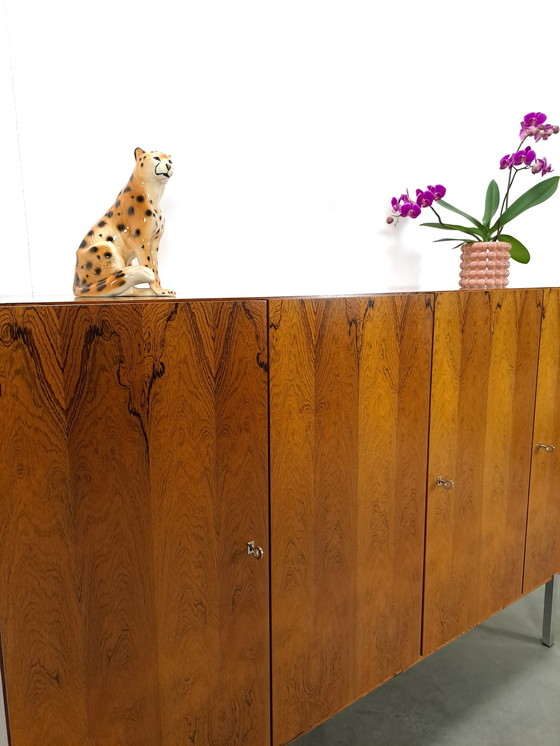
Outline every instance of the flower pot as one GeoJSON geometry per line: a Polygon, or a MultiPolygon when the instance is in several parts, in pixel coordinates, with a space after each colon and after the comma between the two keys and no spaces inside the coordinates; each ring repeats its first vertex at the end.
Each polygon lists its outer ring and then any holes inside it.
{"type": "Polygon", "coordinates": [[[511,244],[505,242],[494,241],[490,242],[478,242],[463,244],[461,255],[460,287],[464,289],[471,288],[502,288],[508,285],[511,244]]]}

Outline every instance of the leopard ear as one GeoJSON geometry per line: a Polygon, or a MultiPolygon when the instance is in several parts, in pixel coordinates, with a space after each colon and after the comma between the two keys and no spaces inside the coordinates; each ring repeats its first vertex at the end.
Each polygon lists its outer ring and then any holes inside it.
{"type": "Polygon", "coordinates": [[[135,160],[137,161],[140,156],[146,152],[142,149],[143,148],[137,147],[134,152],[135,160]]]}

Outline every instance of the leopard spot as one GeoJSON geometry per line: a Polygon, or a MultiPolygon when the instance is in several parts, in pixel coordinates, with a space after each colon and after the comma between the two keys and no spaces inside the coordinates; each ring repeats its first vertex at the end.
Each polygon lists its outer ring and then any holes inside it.
{"type": "Polygon", "coordinates": [[[105,251],[104,256],[106,259],[110,259],[112,257],[112,253],[110,252],[106,252],[105,251]]]}
{"type": "Polygon", "coordinates": [[[108,242],[112,242],[110,243],[114,242],[114,240],[112,236],[107,236],[106,241],[108,242]]]}
{"type": "Polygon", "coordinates": [[[99,267],[98,266],[95,270],[95,274],[99,275],[101,272],[101,268],[99,267]]]}
{"type": "Polygon", "coordinates": [[[93,230],[91,230],[86,234],[89,236],[93,236],[94,234],[93,230]]]}
{"type": "Polygon", "coordinates": [[[128,209],[128,213],[129,215],[133,215],[135,211],[133,206],[130,206],[128,209]]]}
{"type": "Polygon", "coordinates": [[[107,214],[107,217],[112,218],[113,214],[113,211],[109,211],[107,214]]]}
{"type": "Polygon", "coordinates": [[[92,267],[93,266],[91,261],[88,261],[86,264],[86,269],[91,269],[92,267]]]}
{"type": "Polygon", "coordinates": [[[124,190],[124,193],[127,193],[131,191],[131,189],[128,185],[124,190]]]}
{"type": "Polygon", "coordinates": [[[152,211],[148,209],[145,213],[148,217],[152,215],[152,211]]]}
{"type": "Polygon", "coordinates": [[[121,223],[119,225],[118,223],[117,229],[121,232],[123,232],[125,229],[125,225],[121,223]]]}
{"type": "Polygon", "coordinates": [[[141,196],[136,197],[136,200],[141,203],[142,202],[144,201],[144,196],[140,195],[141,196]]]}
{"type": "Polygon", "coordinates": [[[80,245],[79,248],[81,249],[86,247],[86,245],[87,245],[85,240],[83,240],[80,245]]]}
{"type": "Polygon", "coordinates": [[[118,199],[115,204],[115,207],[119,207],[121,203],[120,199],[119,201],[118,199]]]}
{"type": "Polygon", "coordinates": [[[100,227],[104,227],[106,225],[106,221],[102,220],[98,223],[99,228],[100,227]]]}
{"type": "Polygon", "coordinates": [[[141,232],[140,229],[136,229],[135,234],[135,236],[140,236],[141,232]]]}

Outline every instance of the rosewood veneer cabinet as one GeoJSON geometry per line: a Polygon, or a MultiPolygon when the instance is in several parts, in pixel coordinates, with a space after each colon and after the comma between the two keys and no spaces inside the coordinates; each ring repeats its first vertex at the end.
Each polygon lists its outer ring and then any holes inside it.
{"type": "Polygon", "coordinates": [[[139,299],[0,305],[0,627],[6,707],[12,746],[282,746],[534,588],[548,583],[543,642],[552,644],[552,590],[560,559],[560,292],[559,288],[400,294],[359,297],[211,300],[139,299]]]}

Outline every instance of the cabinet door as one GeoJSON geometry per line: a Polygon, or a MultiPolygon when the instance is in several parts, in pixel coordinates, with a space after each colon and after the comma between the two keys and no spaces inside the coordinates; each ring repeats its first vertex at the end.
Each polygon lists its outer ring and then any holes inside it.
{"type": "Polygon", "coordinates": [[[532,463],[524,581],[524,592],[528,592],[549,580],[553,574],[560,572],[560,289],[545,289],[540,345],[532,463]]]}
{"type": "Polygon", "coordinates": [[[420,652],[424,517],[433,298],[429,294],[371,298],[270,301],[270,398],[273,699],[273,743],[285,744],[417,660],[420,652]]]}
{"type": "Polygon", "coordinates": [[[430,431],[423,652],[427,654],[518,598],[522,591],[523,558],[527,508],[542,291],[509,289],[502,291],[464,291],[439,294],[436,299],[430,431]],[[455,483],[451,484],[437,485],[438,477],[455,483]]]}
{"type": "Polygon", "coordinates": [[[247,540],[267,547],[267,424],[266,303],[173,303],[128,301],[4,312],[1,325],[0,370],[2,425],[0,588],[6,690],[13,746],[177,746],[189,743],[250,746],[269,743],[268,565],[244,554],[247,540]]]}

